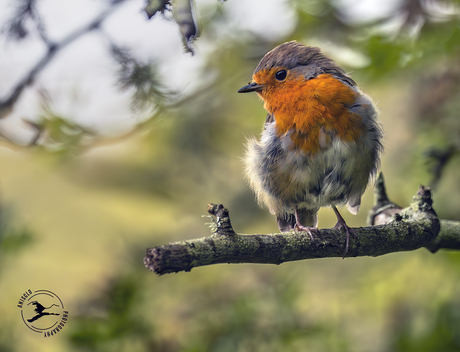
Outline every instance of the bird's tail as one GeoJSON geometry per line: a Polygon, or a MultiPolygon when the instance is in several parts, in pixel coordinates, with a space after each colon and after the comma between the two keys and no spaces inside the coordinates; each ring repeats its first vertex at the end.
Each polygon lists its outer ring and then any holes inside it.
{"type": "MultiPolygon", "coordinates": [[[[304,226],[311,227],[317,227],[318,221],[318,214],[317,216],[318,209],[299,209],[298,212],[300,224],[304,226]]],[[[277,220],[278,226],[281,232],[287,232],[295,228],[296,222],[294,213],[288,213],[286,214],[277,214],[277,220]]]]}

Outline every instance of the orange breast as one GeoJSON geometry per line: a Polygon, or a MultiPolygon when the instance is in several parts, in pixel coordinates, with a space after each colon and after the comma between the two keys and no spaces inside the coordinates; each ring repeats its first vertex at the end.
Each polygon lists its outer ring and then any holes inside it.
{"type": "Polygon", "coordinates": [[[328,74],[323,74],[311,80],[306,80],[300,77],[287,81],[275,88],[268,88],[262,95],[265,109],[275,116],[277,133],[280,137],[292,129],[291,138],[295,149],[299,148],[305,152],[314,153],[329,146],[333,135],[349,142],[358,139],[364,131],[364,127],[361,116],[350,112],[349,109],[356,100],[358,94],[348,86],[328,74]]]}

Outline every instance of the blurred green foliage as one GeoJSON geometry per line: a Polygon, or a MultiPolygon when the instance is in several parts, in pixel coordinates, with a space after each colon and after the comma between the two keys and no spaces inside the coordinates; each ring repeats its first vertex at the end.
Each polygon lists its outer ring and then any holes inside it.
{"type": "Polygon", "coordinates": [[[460,339],[458,329],[460,325],[460,302],[455,300],[441,305],[431,318],[428,329],[422,334],[415,332],[414,323],[415,317],[404,307],[400,307],[402,311],[398,313],[399,319],[396,325],[397,329],[394,335],[394,344],[392,348],[393,351],[406,351],[404,352],[418,351],[422,352],[427,351],[437,351],[435,350],[450,352],[459,351],[460,347],[460,339]]]}
{"type": "MultiPolygon", "coordinates": [[[[119,77],[125,89],[136,87],[134,109],[148,105],[152,115],[124,140],[120,138],[110,150],[95,134],[44,108],[42,127],[47,143],[39,152],[30,151],[26,159],[5,156],[2,170],[7,197],[22,206],[23,221],[32,225],[34,242],[27,231],[14,231],[0,238],[0,253],[14,253],[17,263],[10,259],[2,287],[9,285],[13,303],[28,283],[56,291],[70,307],[69,323],[56,338],[46,345],[21,337],[29,332],[21,325],[8,324],[18,317],[12,302],[0,312],[9,315],[0,325],[12,329],[18,351],[33,347],[38,350],[202,352],[257,351],[460,351],[460,254],[440,252],[433,255],[422,250],[373,258],[307,261],[279,266],[221,265],[158,278],[144,269],[142,262],[143,250],[131,250],[208,235],[203,218],[207,202],[223,203],[229,209],[236,232],[276,232],[276,222],[266,209],[259,209],[241,174],[245,138],[260,133],[265,116],[261,101],[254,96],[236,94],[236,90],[247,83],[262,55],[283,41],[295,40],[319,46],[349,71],[361,87],[378,102],[386,135],[386,152],[382,165],[389,188],[389,196],[396,202],[406,206],[420,183],[435,185],[435,207],[440,217],[460,220],[459,145],[460,135],[460,25],[457,0],[451,14],[440,15],[442,1],[401,0],[393,11],[375,19],[345,17],[339,1],[291,1],[293,30],[274,39],[262,36],[260,32],[239,31],[231,26],[233,19],[227,9],[231,1],[195,5],[202,32],[195,45],[209,48],[195,88],[184,95],[164,90],[155,63],[143,64],[118,47],[112,50],[120,65],[119,77]],[[427,163],[426,152],[440,171],[436,180],[427,163]],[[438,150],[453,149],[448,161],[441,164],[438,150]],[[50,155],[56,155],[62,163],[49,163],[50,155]],[[388,22],[397,23],[389,30],[384,28],[388,22]],[[346,51],[356,55],[347,60],[346,51]]],[[[372,197],[368,193],[358,217],[344,216],[354,226],[363,226],[372,197]]],[[[320,226],[333,226],[334,218],[327,209],[320,212],[320,226]]],[[[13,351],[7,335],[0,335],[0,346],[13,351]]]]}
{"type": "Polygon", "coordinates": [[[145,347],[155,347],[155,342],[150,324],[142,320],[140,314],[142,307],[142,301],[140,301],[140,292],[143,286],[141,281],[134,276],[123,276],[112,280],[101,296],[79,308],[74,317],[74,322],[70,339],[73,345],[84,350],[97,351],[122,351],[135,350],[136,341],[143,341],[145,347]]]}
{"type": "Polygon", "coordinates": [[[3,206],[0,210],[0,272],[7,265],[3,261],[7,260],[6,255],[13,255],[24,249],[33,242],[33,234],[26,228],[22,228],[14,223],[13,209],[3,206]]]}

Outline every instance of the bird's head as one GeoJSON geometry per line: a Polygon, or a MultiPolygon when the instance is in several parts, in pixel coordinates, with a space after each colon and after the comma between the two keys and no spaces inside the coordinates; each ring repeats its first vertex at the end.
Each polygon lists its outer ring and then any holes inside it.
{"type": "Polygon", "coordinates": [[[326,57],[319,48],[306,46],[296,42],[288,42],[278,46],[264,56],[255,70],[250,83],[240,89],[238,93],[257,92],[264,102],[264,107],[272,117],[276,125],[276,131],[279,137],[289,132],[294,146],[310,153],[316,152],[324,146],[320,143],[322,133],[334,133],[342,136],[344,140],[354,140],[360,137],[363,130],[362,118],[348,109],[356,102],[359,92],[355,87],[356,83],[332,60],[326,57]]]}
{"type": "Polygon", "coordinates": [[[238,93],[257,92],[266,103],[269,100],[285,100],[287,94],[292,96],[304,83],[317,77],[322,74],[329,74],[338,77],[351,86],[355,86],[355,82],[349,77],[345,73],[334,61],[328,58],[321,52],[319,48],[306,46],[295,41],[291,41],[280,45],[269,52],[264,56],[255,70],[252,77],[252,82],[238,90],[238,93]]]}

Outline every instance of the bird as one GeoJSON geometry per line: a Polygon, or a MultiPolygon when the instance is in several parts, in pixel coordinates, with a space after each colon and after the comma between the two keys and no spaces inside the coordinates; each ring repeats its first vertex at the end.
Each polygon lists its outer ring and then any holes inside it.
{"type": "Polygon", "coordinates": [[[383,149],[383,130],[378,120],[378,109],[369,96],[363,93],[354,80],[335,62],[323,54],[320,48],[304,45],[293,40],[277,46],[263,57],[254,71],[251,82],[239,89],[238,93],[256,92],[263,102],[267,114],[260,139],[253,137],[248,139],[244,160],[245,175],[260,204],[264,203],[275,217],[281,233],[294,230],[307,232],[313,243],[318,235],[318,210],[323,207],[331,207],[338,219],[335,227],[346,233],[344,258],[349,250],[350,234],[357,235],[346,223],[337,208],[346,204],[349,211],[356,216],[361,203],[361,198],[368,184],[376,174],[383,149]]]}

